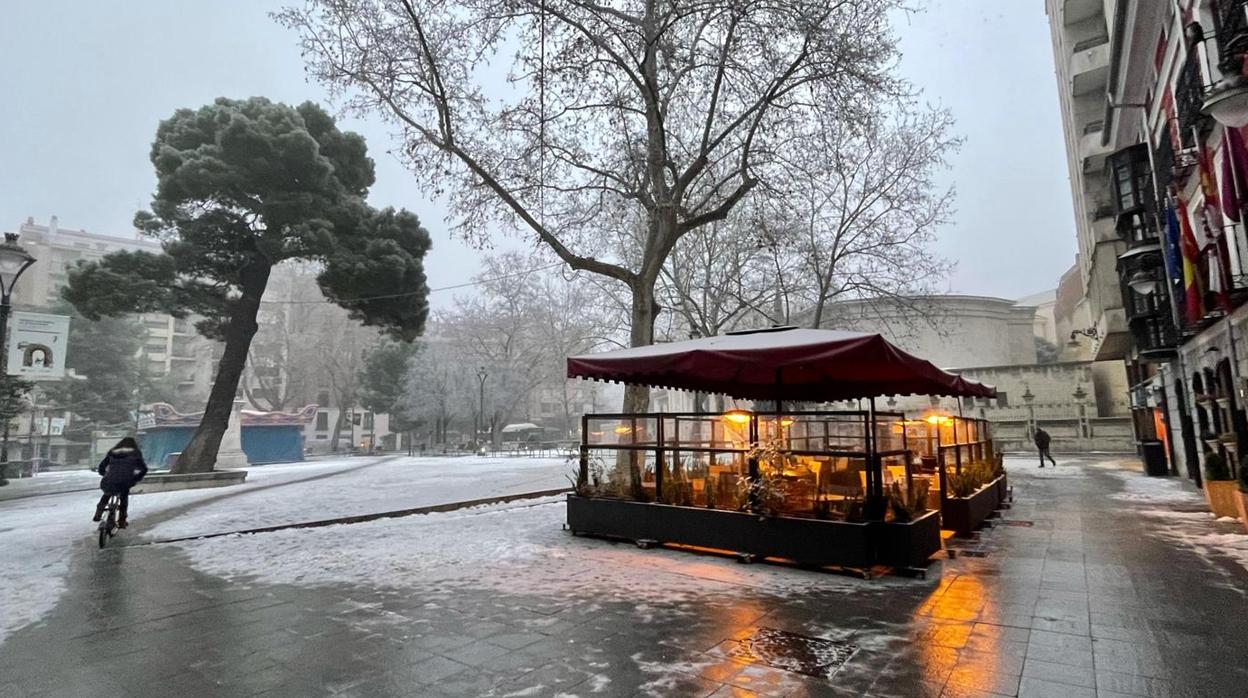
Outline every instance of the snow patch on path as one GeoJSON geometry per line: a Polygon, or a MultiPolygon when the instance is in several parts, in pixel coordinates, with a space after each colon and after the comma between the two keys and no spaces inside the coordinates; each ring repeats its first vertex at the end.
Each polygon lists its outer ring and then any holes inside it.
{"type": "Polygon", "coordinates": [[[1124,488],[1122,492],[1111,494],[1111,498],[1122,501],[1156,505],[1177,504],[1202,504],[1204,500],[1200,493],[1189,488],[1185,481],[1177,478],[1150,477],[1138,472],[1128,472],[1109,470],[1108,473],[1120,481],[1124,488]]]}
{"type": "MultiPolygon", "coordinates": [[[[244,485],[137,495],[131,498],[130,528],[122,533],[117,543],[185,536],[402,509],[566,486],[569,467],[563,458],[461,457],[434,457],[379,459],[359,457],[251,467],[244,485]]],[[[99,555],[94,543],[96,525],[89,520],[99,493],[94,491],[52,494],[0,502],[0,588],[5,591],[0,607],[0,642],[16,630],[36,622],[58,604],[74,554],[99,555]]],[[[21,483],[77,483],[94,488],[99,478],[94,473],[77,471],[37,476],[21,483]]],[[[311,559],[332,561],[340,552],[322,545],[325,538],[318,534],[303,539],[311,559]]],[[[352,546],[355,536],[343,532],[335,545],[352,546]]],[[[406,535],[390,540],[401,549],[406,535]]],[[[261,556],[256,564],[264,567],[268,562],[261,556]]]]}
{"type": "Polygon", "coordinates": [[[627,600],[636,605],[683,600],[692,602],[703,595],[743,588],[777,594],[808,592],[812,588],[857,590],[916,584],[910,579],[889,577],[868,581],[770,565],[742,565],[720,557],[657,549],[644,552],[630,545],[576,537],[561,529],[566,506],[561,496],[526,504],[514,503],[450,512],[312,529],[294,529],[264,534],[228,536],[179,544],[198,570],[240,583],[316,585],[351,584],[400,588],[452,582],[509,593],[563,597],[572,595],[595,598],[627,600]]]}
{"type": "Polygon", "coordinates": [[[1162,510],[1145,511],[1144,515],[1163,523],[1154,529],[1154,535],[1189,549],[1212,564],[1217,557],[1228,559],[1248,571],[1248,535],[1244,531],[1243,525],[1236,520],[1233,526],[1218,523],[1211,513],[1162,510]]]}

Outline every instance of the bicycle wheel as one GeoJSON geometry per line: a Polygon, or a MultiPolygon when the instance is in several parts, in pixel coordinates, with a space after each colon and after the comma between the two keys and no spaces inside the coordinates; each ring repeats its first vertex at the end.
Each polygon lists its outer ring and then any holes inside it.
{"type": "Polygon", "coordinates": [[[108,531],[102,524],[98,531],[98,547],[102,550],[106,545],[108,535],[108,531]]]}

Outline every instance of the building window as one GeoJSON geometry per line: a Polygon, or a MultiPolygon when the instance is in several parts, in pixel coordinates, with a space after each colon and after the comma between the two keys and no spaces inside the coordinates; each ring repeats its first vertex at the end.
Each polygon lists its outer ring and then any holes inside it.
{"type": "Polygon", "coordinates": [[[1151,171],[1147,144],[1138,144],[1116,152],[1107,159],[1107,166],[1114,189],[1115,203],[1115,214],[1120,215],[1126,212],[1151,205],[1153,196],[1152,192],[1151,171]]]}
{"type": "MultiPolygon", "coordinates": [[[[328,412],[322,411],[318,411],[316,415],[315,429],[318,431],[327,431],[329,427],[328,422],[328,412]]],[[[317,438],[323,438],[322,436],[317,438]]]]}
{"type": "Polygon", "coordinates": [[[1003,408],[1009,406],[1008,395],[1005,391],[998,391],[997,396],[997,406],[1003,408]]]}
{"type": "Polygon", "coordinates": [[[363,416],[363,423],[362,428],[365,430],[369,430],[371,431],[374,427],[374,415],[370,412],[366,412],[363,416]]]}
{"type": "Polygon", "coordinates": [[[317,394],[316,404],[321,407],[329,407],[330,401],[329,390],[320,390],[317,394]]]}

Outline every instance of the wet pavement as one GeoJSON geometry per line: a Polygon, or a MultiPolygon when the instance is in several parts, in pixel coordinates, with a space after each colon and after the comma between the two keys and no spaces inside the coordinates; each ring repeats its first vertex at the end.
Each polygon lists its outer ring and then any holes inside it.
{"type": "MultiPolygon", "coordinates": [[[[1124,483],[1107,462],[1064,460],[1058,472],[1032,470],[1028,460],[1010,464],[1016,500],[1003,521],[970,540],[950,542],[961,554],[935,561],[926,579],[856,580],[824,573],[785,571],[802,586],[720,585],[664,596],[662,574],[652,577],[657,589],[601,591],[617,569],[577,567],[566,559],[550,560],[548,566],[600,580],[583,591],[507,592],[465,580],[392,586],[237,583],[197,571],[179,546],[153,545],[96,551],[81,542],[59,604],[39,622],[13,633],[0,647],[0,695],[7,696],[609,696],[1062,696],[1240,696],[1248,685],[1248,572],[1227,558],[1198,552],[1164,535],[1170,519],[1147,514],[1161,508],[1191,513],[1191,501],[1161,502],[1121,497],[1124,483]]],[[[684,573],[736,563],[657,549],[629,554],[670,556],[684,573]]],[[[1235,528],[1209,521],[1210,532],[1233,532],[1235,528]]],[[[622,549],[609,542],[580,543],[622,549]]]]}

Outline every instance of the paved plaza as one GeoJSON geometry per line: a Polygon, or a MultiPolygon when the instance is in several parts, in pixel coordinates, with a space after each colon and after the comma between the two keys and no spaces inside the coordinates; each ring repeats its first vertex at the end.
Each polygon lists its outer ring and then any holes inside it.
{"type": "MultiPolygon", "coordinates": [[[[143,536],[142,497],[135,498],[136,522],[115,547],[99,552],[85,534],[72,547],[63,588],[50,610],[0,641],[0,696],[746,696],[1156,696],[1238,696],[1248,684],[1248,539],[1239,523],[1212,521],[1196,491],[1179,481],[1146,479],[1129,460],[1059,458],[1060,468],[1037,470],[1029,459],[1009,461],[1016,500],[1002,521],[970,540],[946,541],[957,555],[936,560],[925,579],[888,576],[872,580],[758,564],[745,566],[718,557],[577,538],[560,530],[562,504],[549,500],[359,524],[165,544],[143,536]],[[750,651],[752,641],[779,633],[811,639],[820,661],[845,663],[828,678],[808,675],[750,651]]],[[[177,513],[193,517],[194,502],[177,513]]]]}

